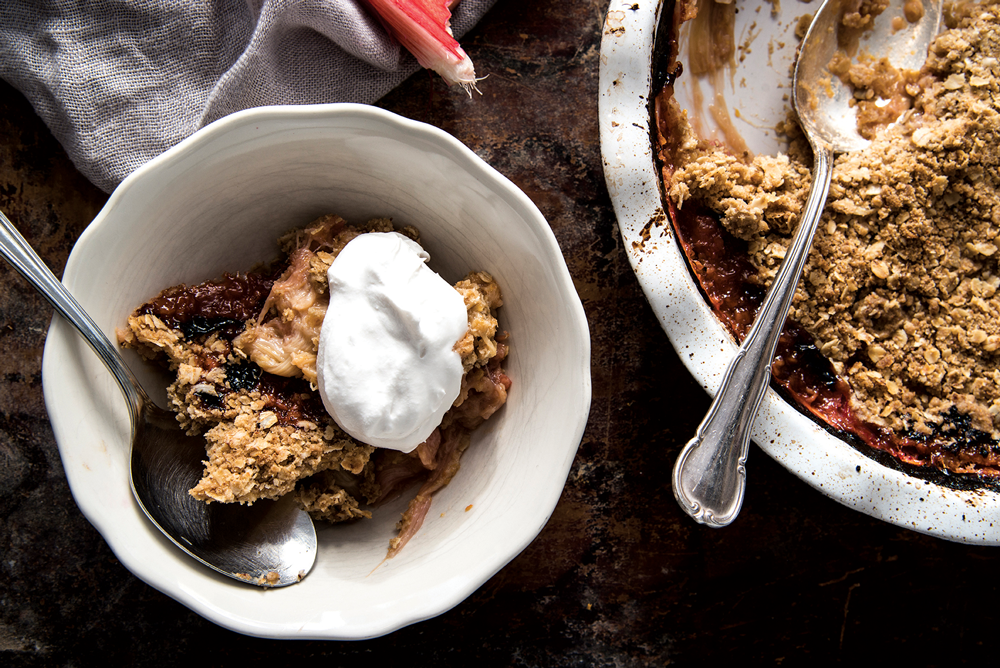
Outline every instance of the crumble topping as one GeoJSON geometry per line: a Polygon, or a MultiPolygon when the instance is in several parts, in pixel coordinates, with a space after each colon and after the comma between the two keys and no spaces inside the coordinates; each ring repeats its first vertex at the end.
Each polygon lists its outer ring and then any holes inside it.
{"type": "MultiPolygon", "coordinates": [[[[1000,220],[997,167],[1000,160],[1000,121],[994,100],[1000,89],[1000,8],[984,7],[975,16],[949,15],[950,28],[934,41],[921,76],[908,78],[904,87],[913,105],[897,122],[875,134],[870,148],[836,158],[829,197],[790,315],[815,337],[818,347],[851,386],[853,407],[864,420],[902,432],[946,433],[961,419],[996,439],[1000,436],[1000,371],[996,366],[1000,343],[1000,273],[997,266],[1000,220]]],[[[688,199],[700,200],[719,214],[726,229],[748,243],[749,254],[761,284],[769,284],[778,269],[804,205],[810,183],[811,153],[794,120],[781,125],[790,142],[786,155],[756,157],[746,163],[693,136],[681,112],[673,111],[679,134],[668,195],[681,208],[688,199]]],[[[869,99],[865,85],[882,85],[855,69],[855,98],[869,99]]]]}
{"type": "Polygon", "coordinates": [[[482,367],[497,355],[496,333],[498,324],[492,313],[503,304],[499,287],[489,273],[476,271],[455,285],[456,290],[461,294],[466,304],[469,324],[469,329],[465,336],[456,344],[456,351],[462,356],[463,370],[466,374],[475,367],[482,367]]]}
{"type": "MultiPolygon", "coordinates": [[[[354,227],[332,214],[281,237],[278,242],[287,258],[276,271],[264,266],[246,275],[230,275],[195,286],[174,286],[138,308],[128,320],[128,328],[117,331],[121,345],[136,349],[143,358],[164,360],[176,377],[167,389],[169,407],[188,434],[205,436],[207,458],[204,477],[189,493],[204,502],[249,503],[294,493],[297,503],[317,519],[333,522],[372,517],[366,506],[385,496],[374,447],[350,438],[328,415],[314,386],[319,329],[329,304],[327,269],[347,243],[361,233],[394,231],[391,221],[382,217],[354,227]]],[[[469,433],[503,404],[510,381],[499,367],[507,352],[506,333],[498,335],[495,309],[503,304],[499,286],[487,272],[473,272],[455,285],[467,307],[469,330],[456,346],[464,367],[461,392],[439,429],[412,457],[401,455],[405,475],[394,476],[393,490],[430,475],[440,488],[458,471],[458,458],[469,442],[469,433]],[[447,461],[437,455],[442,429],[447,431],[446,441],[461,444],[450,449],[447,461]]],[[[401,537],[393,541],[393,555],[418,528],[424,516],[410,511],[401,524],[401,537]]],[[[418,230],[407,226],[397,231],[419,243],[418,230]]],[[[431,490],[422,488],[423,512],[429,507],[431,490]]]]}

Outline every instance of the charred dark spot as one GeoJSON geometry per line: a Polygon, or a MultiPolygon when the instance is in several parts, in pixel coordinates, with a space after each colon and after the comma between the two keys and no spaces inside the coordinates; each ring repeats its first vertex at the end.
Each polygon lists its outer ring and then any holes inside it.
{"type": "Polygon", "coordinates": [[[219,330],[236,328],[237,332],[243,328],[243,321],[230,318],[211,318],[195,315],[189,321],[180,323],[179,327],[187,339],[192,339],[197,336],[214,332],[219,330]]]}
{"type": "Polygon", "coordinates": [[[209,409],[223,409],[223,402],[221,397],[205,392],[197,392],[195,393],[203,407],[209,409]]]}
{"type": "Polygon", "coordinates": [[[977,456],[983,458],[987,458],[997,455],[999,443],[991,437],[989,433],[976,429],[972,423],[972,417],[968,414],[962,414],[953,404],[946,415],[943,423],[936,428],[931,438],[942,441],[942,450],[957,454],[963,452],[970,456],[977,456]]]}
{"type": "Polygon", "coordinates": [[[250,391],[256,388],[263,372],[263,371],[258,365],[251,362],[244,362],[237,364],[227,364],[225,368],[227,380],[232,391],[236,391],[243,390],[250,391]]]}
{"type": "Polygon", "coordinates": [[[311,389],[308,382],[301,378],[286,378],[267,373],[261,373],[256,388],[265,401],[267,408],[275,413],[280,424],[293,424],[301,420],[307,420],[320,424],[327,414],[318,393],[311,389]]]}

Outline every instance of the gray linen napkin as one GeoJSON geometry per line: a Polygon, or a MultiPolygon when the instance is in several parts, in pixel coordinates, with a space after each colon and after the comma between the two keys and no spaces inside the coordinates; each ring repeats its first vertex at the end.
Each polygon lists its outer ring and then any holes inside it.
{"type": "MultiPolygon", "coordinates": [[[[373,103],[419,68],[414,59],[390,39],[379,22],[354,0],[0,0],[0,76],[22,92],[58,139],[80,171],[96,185],[109,192],[131,171],[212,121],[240,109],[264,105],[342,102],[373,103]]],[[[452,29],[459,38],[483,16],[496,0],[463,0],[453,13],[452,29]]]]}

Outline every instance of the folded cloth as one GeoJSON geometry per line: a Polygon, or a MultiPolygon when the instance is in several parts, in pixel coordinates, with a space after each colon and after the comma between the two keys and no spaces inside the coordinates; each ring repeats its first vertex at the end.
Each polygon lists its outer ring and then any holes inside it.
{"type": "MultiPolygon", "coordinates": [[[[237,110],[264,105],[342,102],[372,103],[420,68],[388,35],[379,22],[356,0],[47,0],[0,0],[0,76],[24,94],[84,175],[108,193],[130,172],[208,123],[237,110]]],[[[459,38],[480,19],[496,0],[463,0],[453,12],[451,29],[459,38]]]]}

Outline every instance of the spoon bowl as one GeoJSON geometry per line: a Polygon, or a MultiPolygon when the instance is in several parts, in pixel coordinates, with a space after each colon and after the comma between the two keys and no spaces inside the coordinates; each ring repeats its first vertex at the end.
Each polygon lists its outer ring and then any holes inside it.
{"type": "Polygon", "coordinates": [[[131,461],[131,482],[135,499],[148,518],[180,549],[217,572],[240,581],[265,587],[281,587],[296,583],[308,574],[316,559],[317,539],[311,519],[289,499],[256,502],[252,507],[198,502],[186,492],[200,480],[205,448],[204,439],[185,434],[172,415],[152,402],[118,352],[88,315],[36,254],[5,215],[0,212],[0,254],[39,291],[88,343],[115,378],[128,404],[132,436],[131,461]]]}
{"type": "Polygon", "coordinates": [[[673,491],[680,506],[696,521],[715,528],[729,525],[739,513],[744,498],[746,479],[745,463],[748,453],[751,428],[769,382],[771,362],[827,199],[835,154],[860,150],[870,144],[858,131],[851,87],[829,71],[829,65],[838,49],[845,49],[849,57],[865,51],[874,57],[886,56],[896,68],[917,69],[923,64],[928,48],[938,30],[942,6],[940,0],[922,0],[918,18],[911,0],[893,0],[865,33],[844,36],[840,30],[844,13],[857,11],[857,0],[826,0],[816,13],[800,46],[793,76],[794,107],[813,151],[814,163],[811,189],[797,230],[751,329],[728,368],[707,415],[694,436],[681,451],[673,471],[673,491]],[[901,23],[895,19],[904,15],[915,19],[901,23]]]}
{"type": "Polygon", "coordinates": [[[828,67],[839,49],[850,57],[855,54],[874,59],[885,57],[895,69],[918,70],[924,63],[929,45],[939,30],[942,5],[940,0],[922,0],[915,5],[905,0],[893,0],[885,11],[873,19],[872,28],[860,34],[848,34],[845,40],[839,29],[844,13],[852,9],[856,3],[851,0],[826,0],[814,17],[800,46],[793,76],[793,100],[800,124],[813,146],[818,140],[828,145],[837,153],[861,150],[870,144],[858,131],[853,92],[850,86],[829,71],[828,67]],[[902,24],[898,21],[907,6],[914,20],[902,24]],[[917,4],[921,9],[912,15],[917,4]]]}

